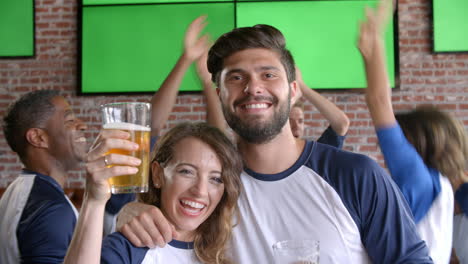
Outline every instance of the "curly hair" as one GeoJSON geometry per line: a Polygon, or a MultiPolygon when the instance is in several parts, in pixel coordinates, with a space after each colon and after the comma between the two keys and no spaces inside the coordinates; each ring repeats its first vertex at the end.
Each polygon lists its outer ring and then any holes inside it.
{"type": "MultiPolygon", "coordinates": [[[[159,139],[153,154],[152,162],[156,161],[163,167],[170,162],[174,154],[174,148],[176,144],[185,138],[193,137],[200,140],[208,145],[217,154],[222,166],[222,177],[224,185],[224,192],[219,203],[211,215],[197,228],[194,243],[195,254],[202,263],[231,263],[225,253],[227,243],[232,235],[232,229],[234,225],[233,220],[238,214],[237,202],[241,189],[240,174],[242,170],[243,164],[239,154],[232,142],[220,130],[205,123],[183,123],[176,126],[159,139]]],[[[154,187],[152,177],[149,177],[149,192],[139,194],[139,200],[144,203],[159,206],[160,208],[161,190],[154,187]]]]}
{"type": "Polygon", "coordinates": [[[433,106],[425,105],[416,108],[415,110],[405,113],[399,113],[395,115],[397,120],[409,142],[413,145],[426,164],[427,165],[436,169],[450,179],[465,179],[464,172],[468,155],[468,141],[466,132],[462,123],[449,114],[441,111],[433,106]]]}
{"type": "Polygon", "coordinates": [[[38,90],[25,94],[11,105],[10,106],[4,119],[3,128],[4,134],[8,144],[13,151],[17,153],[21,160],[23,159],[26,152],[26,149],[28,142],[25,137],[27,131],[31,128],[35,128],[43,126],[47,121],[55,112],[55,108],[51,100],[55,97],[60,96],[60,92],[52,90],[38,90]]]}
{"type": "Polygon", "coordinates": [[[289,50],[286,47],[286,42],[282,33],[274,27],[267,25],[260,24],[252,27],[247,27],[237,28],[219,37],[209,51],[207,64],[208,70],[212,75],[212,81],[219,85],[220,72],[223,70],[224,59],[235,53],[246,49],[259,48],[270,49],[278,53],[281,62],[286,71],[289,84],[296,79],[295,72],[295,65],[293,57],[289,50]]]}

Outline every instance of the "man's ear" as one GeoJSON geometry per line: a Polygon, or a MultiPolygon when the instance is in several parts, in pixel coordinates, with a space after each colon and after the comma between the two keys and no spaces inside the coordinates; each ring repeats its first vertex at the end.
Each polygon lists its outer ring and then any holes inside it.
{"type": "Polygon", "coordinates": [[[164,183],[164,171],[163,169],[157,161],[154,161],[151,165],[151,167],[152,175],[151,175],[153,182],[155,188],[159,189],[163,187],[164,183]]]}
{"type": "Polygon", "coordinates": [[[298,82],[296,80],[290,83],[291,91],[291,106],[295,104],[299,99],[302,95],[298,82]]]}
{"type": "Polygon", "coordinates": [[[31,145],[38,148],[49,148],[49,139],[47,134],[43,129],[37,128],[31,128],[27,130],[26,135],[26,139],[30,145],[31,145]]]}

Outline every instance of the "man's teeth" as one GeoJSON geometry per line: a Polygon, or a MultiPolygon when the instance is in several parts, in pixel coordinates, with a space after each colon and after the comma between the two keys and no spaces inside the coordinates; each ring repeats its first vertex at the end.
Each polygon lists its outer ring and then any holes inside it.
{"type": "Polygon", "coordinates": [[[85,137],[81,137],[79,138],[78,138],[74,141],[79,142],[86,142],[86,138],[85,137]]]}
{"type": "Polygon", "coordinates": [[[203,204],[192,201],[185,200],[181,200],[182,203],[189,206],[193,208],[201,209],[205,207],[205,205],[203,205],[203,204]]]}
{"type": "Polygon", "coordinates": [[[248,109],[252,109],[256,108],[254,109],[267,108],[268,106],[268,105],[264,103],[261,103],[257,104],[251,104],[245,105],[245,108],[248,109]]]}

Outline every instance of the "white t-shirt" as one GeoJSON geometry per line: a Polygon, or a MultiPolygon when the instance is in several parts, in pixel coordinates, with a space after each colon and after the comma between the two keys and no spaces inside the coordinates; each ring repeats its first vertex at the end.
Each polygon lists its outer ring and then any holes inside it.
{"type": "Polygon", "coordinates": [[[417,233],[411,212],[398,188],[384,170],[376,163],[366,156],[344,151],[319,143],[307,142],[304,150],[300,157],[292,167],[281,173],[269,175],[261,174],[245,169],[241,176],[244,187],[239,201],[240,213],[240,222],[234,229],[232,244],[234,262],[243,264],[274,263],[272,245],[278,241],[296,239],[320,240],[320,264],[338,263],[432,263],[426,246],[417,233]]]}

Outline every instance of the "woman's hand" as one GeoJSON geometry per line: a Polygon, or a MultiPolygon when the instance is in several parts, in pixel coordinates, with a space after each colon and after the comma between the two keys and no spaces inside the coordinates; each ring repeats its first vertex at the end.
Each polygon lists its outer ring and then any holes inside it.
{"type": "Polygon", "coordinates": [[[106,202],[110,197],[110,187],[108,182],[108,178],[116,176],[129,175],[137,173],[139,168],[135,167],[141,164],[141,160],[131,156],[119,154],[107,154],[112,149],[118,149],[126,151],[134,151],[138,149],[138,144],[135,143],[128,140],[131,135],[127,132],[119,130],[102,130],[91,147],[89,152],[87,155],[86,170],[87,174],[86,179],[86,185],[85,196],[88,200],[100,202],[106,202]]]}
{"type": "Polygon", "coordinates": [[[381,0],[375,10],[368,7],[366,7],[366,21],[362,22],[360,26],[360,33],[359,38],[358,47],[364,59],[367,60],[371,59],[375,55],[375,50],[376,42],[382,42],[384,33],[386,28],[391,14],[392,6],[392,0],[381,0]]]}

